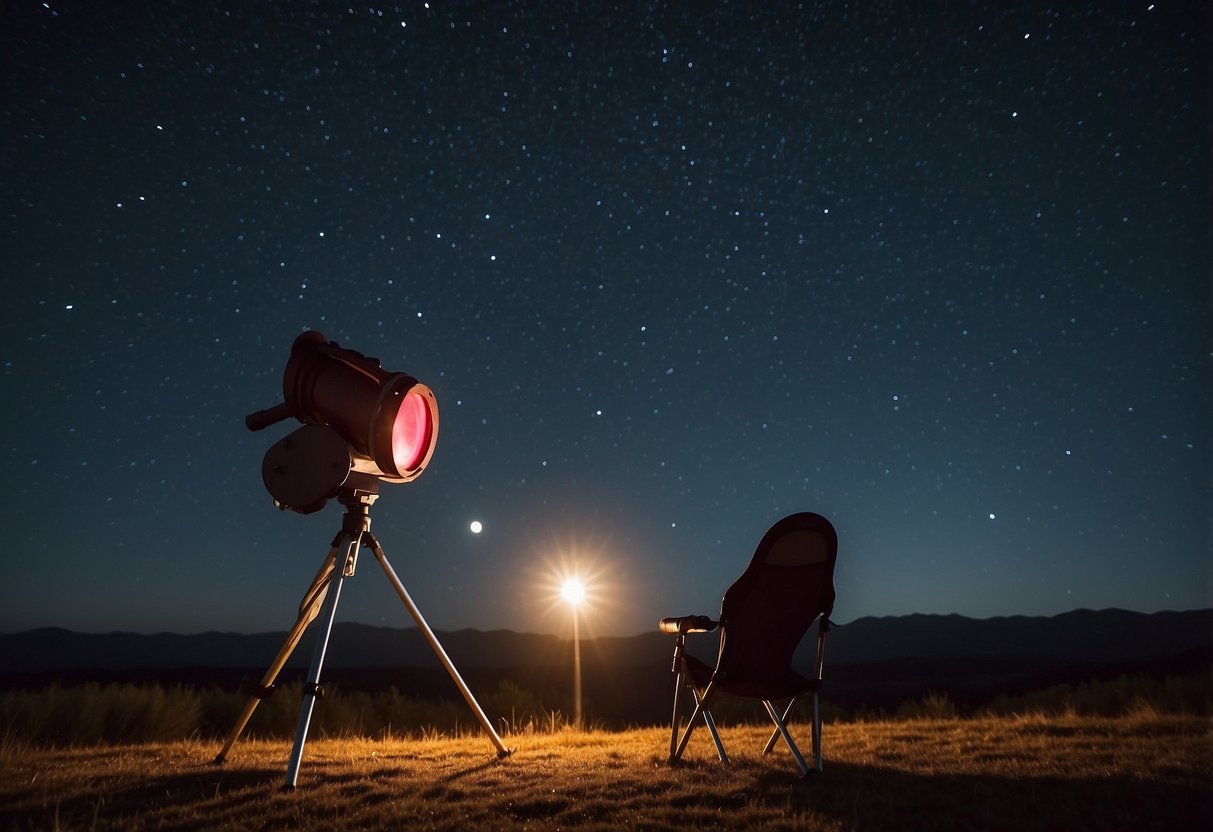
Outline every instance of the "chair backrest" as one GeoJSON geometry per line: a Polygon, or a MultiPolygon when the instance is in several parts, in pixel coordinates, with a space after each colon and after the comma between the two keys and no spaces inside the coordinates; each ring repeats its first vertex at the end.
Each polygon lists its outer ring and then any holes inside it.
{"type": "Polygon", "coordinates": [[[833,579],[838,544],[836,530],[823,516],[807,512],[790,515],[776,522],[760,541],[750,563],[742,574],[725,593],[721,610],[722,631],[718,668],[732,682],[754,683],[785,678],[790,668],[794,651],[811,624],[821,615],[828,616],[832,610],[835,598],[833,579]]]}

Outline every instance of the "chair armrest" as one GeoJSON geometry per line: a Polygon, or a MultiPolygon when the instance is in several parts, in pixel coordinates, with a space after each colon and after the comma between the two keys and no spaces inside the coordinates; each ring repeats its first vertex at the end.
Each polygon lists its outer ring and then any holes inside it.
{"type": "Polygon", "coordinates": [[[696,632],[710,632],[718,626],[718,622],[711,619],[707,616],[699,615],[671,617],[661,619],[659,623],[659,629],[662,633],[679,635],[696,632]]]}

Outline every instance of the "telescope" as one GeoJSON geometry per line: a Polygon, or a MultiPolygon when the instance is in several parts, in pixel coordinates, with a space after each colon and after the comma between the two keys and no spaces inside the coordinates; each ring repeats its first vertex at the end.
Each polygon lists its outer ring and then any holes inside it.
{"type": "Polygon", "coordinates": [[[307,331],[295,338],[283,378],[283,403],[249,414],[244,422],[254,432],[293,417],[305,425],[273,445],[262,460],[262,479],[278,507],[306,514],[320,510],[356,473],[393,483],[410,482],[422,473],[432,457],[438,434],[438,407],[432,390],[407,373],[385,371],[378,359],[341,346],[318,331],[307,331]]]}
{"type": "Polygon", "coordinates": [[[244,421],[250,430],[257,431],[292,417],[304,424],[269,448],[262,462],[262,480],[278,507],[306,514],[320,510],[333,497],[345,508],[341,529],[331,542],[328,555],[300,603],[298,618],[264,676],[252,693],[214,762],[223,763],[262,699],[271,694],[276,679],[313,619],[321,622],[303,692],[299,721],[283,789],[295,788],[314,705],[323,693],[320,677],[344,579],[354,576],[359,549],[370,548],[391,584],[502,758],[510,753],[395,572],[371,527],[370,509],[378,498],[379,482],[409,482],[421,474],[432,457],[438,433],[438,411],[433,391],[408,374],[383,370],[380,360],[343,347],[316,331],[306,331],[295,339],[283,378],[283,403],[249,414],[244,421]]]}

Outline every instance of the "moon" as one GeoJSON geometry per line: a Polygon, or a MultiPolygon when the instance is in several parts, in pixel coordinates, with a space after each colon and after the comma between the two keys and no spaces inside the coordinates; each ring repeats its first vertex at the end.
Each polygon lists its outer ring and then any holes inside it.
{"type": "Polygon", "coordinates": [[[477,520],[473,520],[469,526],[470,531],[474,534],[479,534],[483,531],[483,526],[481,522],[477,520]]]}

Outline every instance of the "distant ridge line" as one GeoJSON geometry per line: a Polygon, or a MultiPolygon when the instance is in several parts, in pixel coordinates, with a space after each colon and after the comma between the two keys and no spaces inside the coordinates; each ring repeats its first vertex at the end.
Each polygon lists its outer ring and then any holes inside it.
{"type": "MultiPolygon", "coordinates": [[[[1078,609],[1053,616],[1002,616],[980,619],[954,614],[915,614],[900,616],[865,616],[835,627],[828,642],[827,659],[829,665],[913,660],[960,661],[975,657],[1049,662],[1124,663],[1157,661],[1198,651],[1213,651],[1213,609],[1144,613],[1112,608],[1103,610],[1078,609]]],[[[57,627],[46,627],[0,635],[0,678],[81,668],[116,670],[195,667],[258,668],[267,665],[282,644],[286,632],[241,633],[213,631],[196,634],[81,633],[57,627]]],[[[488,669],[559,666],[567,662],[568,641],[557,636],[501,630],[460,629],[438,633],[444,647],[461,669],[488,669]]],[[[329,667],[429,667],[435,665],[434,655],[418,630],[342,622],[334,627],[328,662],[329,667]]],[[[608,666],[629,667],[668,664],[672,641],[667,636],[654,632],[594,639],[592,651],[608,666]]],[[[710,635],[695,639],[691,650],[709,660],[715,655],[716,637],[710,635]]],[[[302,642],[288,667],[305,666],[311,650],[302,642]]],[[[808,665],[813,639],[805,638],[797,659],[808,665]]]]}

